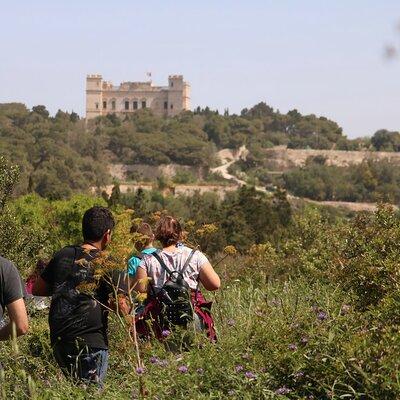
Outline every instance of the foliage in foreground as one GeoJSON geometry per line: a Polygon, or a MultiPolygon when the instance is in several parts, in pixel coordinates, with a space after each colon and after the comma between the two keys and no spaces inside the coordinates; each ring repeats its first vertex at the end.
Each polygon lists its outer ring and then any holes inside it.
{"type": "MultiPolygon", "coordinates": [[[[399,346],[398,334],[390,329],[377,334],[374,320],[356,310],[352,304],[353,297],[336,286],[317,283],[311,284],[303,278],[281,283],[264,284],[247,282],[231,282],[216,296],[214,313],[217,323],[219,343],[212,345],[199,338],[200,346],[182,354],[168,353],[158,342],[142,346],[144,372],[136,372],[134,348],[114,318],[111,324],[111,355],[109,372],[102,398],[140,398],[139,388],[144,386],[147,399],[194,398],[198,399],[219,398],[267,399],[278,398],[304,399],[355,398],[398,398],[400,388],[395,378],[398,371],[397,361],[399,346]]],[[[100,394],[93,389],[71,384],[61,375],[51,355],[45,314],[31,316],[32,333],[18,342],[18,350],[8,343],[0,352],[5,371],[0,384],[6,399],[36,398],[44,399],[97,398],[100,394]]]]}
{"type": "MultiPolygon", "coordinates": [[[[211,345],[198,336],[198,346],[182,354],[167,353],[160,343],[144,344],[141,349],[145,372],[136,370],[136,355],[133,347],[117,318],[111,320],[111,363],[103,398],[140,398],[139,387],[145,388],[146,398],[242,398],[247,399],[264,398],[319,399],[342,398],[397,399],[400,395],[398,356],[400,341],[398,326],[400,320],[397,276],[399,268],[397,252],[400,244],[400,220],[390,209],[382,208],[377,214],[362,215],[351,222],[331,227],[315,212],[296,219],[292,237],[279,247],[268,244],[252,246],[247,255],[232,254],[216,267],[224,282],[223,290],[210,296],[214,301],[214,311],[219,337],[218,344],[211,345]],[[373,288],[364,286],[374,281],[373,288]]],[[[38,398],[94,398],[100,396],[95,390],[73,385],[61,376],[51,355],[45,314],[31,314],[32,330],[28,336],[18,341],[19,351],[10,342],[1,348],[0,355],[6,371],[1,386],[6,398],[27,398],[35,393],[38,398]]]]}
{"type": "MultiPolygon", "coordinates": [[[[224,284],[221,291],[207,296],[214,301],[214,313],[219,339],[217,344],[209,344],[202,335],[196,336],[192,350],[181,354],[167,352],[161,343],[153,342],[140,345],[140,362],[123,320],[113,314],[110,325],[111,359],[104,392],[100,394],[96,389],[73,384],[62,376],[51,354],[46,312],[30,310],[31,329],[27,337],[0,345],[0,359],[4,367],[0,374],[0,396],[5,399],[132,398],[165,399],[177,398],[216,399],[234,398],[247,399],[289,398],[294,399],[396,399],[400,397],[398,353],[400,349],[399,276],[400,218],[392,209],[383,206],[374,214],[361,214],[352,220],[333,223],[316,210],[307,210],[295,217],[281,241],[254,244],[240,254],[228,247],[224,260],[215,266],[224,284]]],[[[10,257],[20,257],[27,262],[30,254],[17,255],[20,241],[14,236],[22,233],[22,239],[28,243],[28,233],[40,228],[45,237],[51,227],[40,218],[35,222],[33,211],[30,222],[9,230],[11,249],[2,249],[10,252],[10,257]]],[[[125,256],[129,242],[128,232],[132,211],[117,212],[118,222],[111,251],[125,256]]],[[[71,240],[77,233],[77,217],[85,207],[82,198],[75,210],[62,207],[65,217],[65,236],[59,231],[61,241],[71,240]]],[[[1,183],[14,181],[16,177],[4,167],[1,183]]],[[[11,209],[1,214],[0,221],[6,225],[10,215],[16,217],[11,209]]],[[[203,233],[216,231],[212,226],[203,226],[203,233]]],[[[176,339],[173,334],[167,341],[176,339]]]]}

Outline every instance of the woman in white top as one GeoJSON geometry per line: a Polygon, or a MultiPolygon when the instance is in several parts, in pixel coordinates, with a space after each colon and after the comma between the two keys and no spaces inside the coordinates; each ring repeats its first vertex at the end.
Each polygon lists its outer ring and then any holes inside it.
{"type": "MultiPolygon", "coordinates": [[[[160,218],[155,229],[155,238],[162,243],[162,250],[157,253],[171,270],[181,271],[192,250],[188,247],[181,244],[182,236],[182,229],[178,220],[170,216],[165,216],[160,218]]],[[[213,291],[219,289],[220,285],[220,279],[205,255],[197,249],[194,253],[183,273],[183,278],[192,290],[196,290],[199,280],[206,290],[213,291]]],[[[150,254],[144,256],[136,273],[134,285],[136,291],[145,293],[149,290],[146,278],[151,278],[151,283],[156,291],[162,287],[168,278],[168,274],[155,257],[150,254]]]]}

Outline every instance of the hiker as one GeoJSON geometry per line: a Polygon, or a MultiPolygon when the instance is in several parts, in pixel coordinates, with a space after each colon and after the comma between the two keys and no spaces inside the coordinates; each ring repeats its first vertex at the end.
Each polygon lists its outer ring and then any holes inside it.
{"type": "Polygon", "coordinates": [[[17,336],[25,335],[28,331],[29,326],[27,313],[24,301],[24,292],[21,277],[17,269],[12,262],[4,258],[0,257],[0,340],[6,340],[13,337],[14,333],[17,336]],[[7,310],[9,321],[7,322],[3,319],[4,311],[7,310]]]}
{"type": "Polygon", "coordinates": [[[44,270],[47,264],[45,260],[41,259],[37,261],[35,268],[25,281],[26,299],[29,304],[29,301],[34,310],[43,310],[48,308],[47,298],[40,296],[34,296],[32,293],[33,288],[36,281],[41,274],[44,270]]]}
{"type": "Polygon", "coordinates": [[[136,250],[140,252],[140,254],[132,256],[128,261],[128,273],[130,278],[133,279],[136,273],[138,267],[142,259],[144,254],[150,254],[157,251],[153,243],[155,238],[151,226],[147,223],[142,223],[138,225],[133,225],[131,229],[131,234],[139,236],[140,237],[134,238],[134,246],[136,250]]]}
{"type": "Polygon", "coordinates": [[[190,248],[181,243],[183,233],[180,223],[176,218],[170,216],[160,217],[155,230],[155,239],[161,242],[163,249],[148,255],[144,255],[135,275],[133,289],[140,293],[147,293],[148,297],[143,314],[136,317],[136,325],[138,333],[143,336],[151,334],[148,329],[148,320],[153,319],[153,331],[157,338],[161,339],[164,331],[168,331],[176,325],[187,327],[188,322],[194,321],[197,329],[204,329],[211,341],[216,339],[213,321],[210,313],[211,303],[207,303],[199,289],[200,282],[206,290],[214,291],[220,288],[220,279],[205,255],[198,250],[190,248]],[[185,290],[188,295],[188,302],[182,301],[185,296],[185,290]],[[179,296],[174,299],[176,292],[179,296]]]}
{"type": "MultiPolygon", "coordinates": [[[[65,374],[76,380],[82,380],[89,383],[97,383],[101,386],[106,374],[108,359],[107,321],[108,311],[106,307],[110,307],[109,296],[115,292],[110,281],[116,286],[119,293],[126,293],[126,273],[116,271],[101,277],[98,282],[94,276],[94,269],[93,262],[109,244],[115,223],[112,214],[107,208],[96,206],[85,211],[82,222],[83,244],[79,246],[69,246],[62,249],[53,256],[41,275],[36,281],[33,290],[33,295],[40,296],[52,296],[49,315],[50,336],[54,354],[57,362],[65,374]],[[84,290],[84,284],[95,284],[93,293],[84,290]]],[[[129,306],[118,295],[118,304],[123,315],[129,312],[129,306]]]]}

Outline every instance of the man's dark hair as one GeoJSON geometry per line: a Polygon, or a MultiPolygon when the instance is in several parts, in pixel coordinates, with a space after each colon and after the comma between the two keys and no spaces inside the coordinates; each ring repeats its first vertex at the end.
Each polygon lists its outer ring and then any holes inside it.
{"type": "Polygon", "coordinates": [[[110,210],[104,207],[98,206],[94,206],[86,211],[83,217],[82,224],[82,229],[83,237],[85,241],[99,241],[108,230],[112,230],[115,225],[114,219],[110,210]]]}

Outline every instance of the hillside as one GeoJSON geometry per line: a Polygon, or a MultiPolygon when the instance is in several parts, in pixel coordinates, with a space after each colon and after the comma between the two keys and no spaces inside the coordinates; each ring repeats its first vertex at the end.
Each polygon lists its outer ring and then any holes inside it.
{"type": "Polygon", "coordinates": [[[348,167],[348,166],[361,164],[365,159],[382,161],[383,160],[387,160],[394,165],[400,165],[400,153],[396,152],[373,151],[363,150],[355,151],[333,150],[309,149],[289,149],[284,146],[277,146],[264,151],[266,161],[276,170],[281,171],[285,171],[297,167],[301,167],[305,166],[308,159],[317,157],[325,159],[325,164],[329,166],[348,167]]]}
{"type": "MultiPolygon", "coordinates": [[[[387,157],[374,150],[398,150],[398,136],[396,132],[378,131],[371,140],[365,139],[348,140],[336,122],[313,115],[301,115],[296,109],[283,114],[263,103],[242,111],[240,115],[226,113],[222,115],[207,108],[184,113],[172,118],[155,117],[149,110],[142,110],[123,119],[110,115],[86,122],[76,114],[59,111],[52,118],[44,106],[34,106],[31,111],[21,103],[0,104],[0,152],[10,161],[19,165],[21,170],[21,178],[15,194],[35,193],[53,199],[67,198],[75,193],[112,184],[113,177],[121,181],[154,181],[157,176],[168,177],[178,184],[195,184],[201,181],[213,184],[224,181],[228,174],[237,184],[244,182],[258,186],[262,189],[269,185],[282,187],[297,193],[286,181],[273,178],[276,173],[305,164],[309,158],[326,160],[326,167],[347,164],[351,158],[357,164],[368,154],[387,157]],[[246,156],[228,165],[221,165],[220,155],[224,152],[234,153],[246,146],[246,156]],[[366,154],[365,149],[372,150],[366,154]]],[[[318,200],[336,200],[327,196],[310,196],[318,200]]],[[[364,193],[357,197],[358,201],[370,201],[364,193]]],[[[387,158],[396,159],[397,153],[391,152],[387,158]]]]}
{"type": "MultiPolygon", "coordinates": [[[[199,172],[195,167],[171,165],[150,166],[142,165],[109,165],[111,176],[119,182],[118,187],[121,193],[133,193],[139,190],[152,191],[159,189],[154,177],[168,179],[162,193],[177,196],[186,196],[201,195],[208,192],[214,193],[218,198],[223,199],[228,194],[236,191],[247,182],[228,172],[234,164],[241,161],[245,162],[249,152],[244,145],[238,151],[227,149],[220,150],[217,154],[222,165],[210,169],[211,174],[221,176],[221,182],[212,184],[202,180],[191,183],[177,183],[173,181],[182,169],[193,176],[199,172]],[[151,178],[147,181],[126,182],[127,175],[132,175],[151,178]]],[[[278,175],[289,173],[293,168],[306,166],[310,159],[316,157],[324,157],[326,165],[335,166],[350,167],[364,163],[367,159],[377,160],[385,163],[387,159],[393,164],[400,164],[400,153],[386,152],[359,152],[324,150],[295,150],[278,147],[266,151],[271,161],[278,165],[281,171],[271,171],[271,174],[278,175]]],[[[378,203],[347,201],[335,201],[331,200],[319,201],[294,196],[289,194],[288,199],[290,203],[296,207],[304,201],[318,205],[344,209],[355,212],[364,211],[377,211],[378,203]]],[[[273,195],[275,188],[259,186],[254,187],[259,191],[273,195]]],[[[114,190],[115,184],[110,184],[101,189],[110,196],[114,190]]],[[[92,188],[95,193],[96,188],[92,188]]]]}

